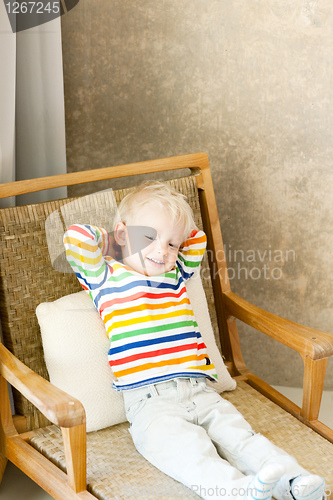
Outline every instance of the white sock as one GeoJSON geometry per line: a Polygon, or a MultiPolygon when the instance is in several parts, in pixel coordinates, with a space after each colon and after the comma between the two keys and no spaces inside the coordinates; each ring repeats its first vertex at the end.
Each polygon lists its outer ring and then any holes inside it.
{"type": "Polygon", "coordinates": [[[291,492],[295,500],[322,500],[325,494],[325,480],[321,477],[317,475],[312,475],[302,475],[295,478],[290,482],[291,486],[291,492]]]}
{"type": "Polygon", "coordinates": [[[285,473],[285,468],[278,464],[273,464],[265,467],[259,471],[251,482],[248,488],[247,493],[246,500],[270,500],[273,494],[273,490],[275,486],[280,479],[285,473]]]}

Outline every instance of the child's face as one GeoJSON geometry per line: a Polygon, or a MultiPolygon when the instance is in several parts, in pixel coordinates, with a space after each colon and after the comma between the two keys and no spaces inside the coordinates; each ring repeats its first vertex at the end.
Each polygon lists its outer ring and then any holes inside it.
{"type": "MultiPolygon", "coordinates": [[[[134,236],[129,235],[126,226],[122,225],[125,231],[125,244],[122,246],[124,263],[134,270],[147,276],[153,276],[162,274],[171,270],[175,265],[180,245],[184,240],[184,232],[185,228],[183,223],[172,224],[170,213],[157,204],[152,202],[147,204],[140,208],[131,221],[131,226],[138,229],[137,233],[133,231],[134,236]],[[131,248],[136,248],[135,233],[143,240],[143,248],[140,252],[132,253],[131,248]],[[145,228],[152,228],[154,231],[146,231],[145,228]],[[142,226],[142,231],[139,230],[142,226]]],[[[117,233],[117,225],[115,231],[117,233]]]]}

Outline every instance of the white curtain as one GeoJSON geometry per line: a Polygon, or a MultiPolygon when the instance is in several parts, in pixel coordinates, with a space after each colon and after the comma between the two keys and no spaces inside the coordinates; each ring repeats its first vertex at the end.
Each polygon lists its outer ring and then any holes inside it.
{"type": "MultiPolygon", "coordinates": [[[[16,36],[12,33],[3,2],[0,5],[0,183],[9,182],[15,180],[15,96],[16,52],[16,36]]],[[[0,206],[7,206],[15,204],[13,199],[0,200],[0,206]]]]}
{"type": "MultiPolygon", "coordinates": [[[[61,37],[61,23],[59,18],[39,26],[16,33],[12,32],[3,1],[0,4],[0,166],[0,183],[65,173],[66,169],[64,98],[61,37]]],[[[66,188],[59,189],[18,196],[15,204],[22,204],[66,197],[66,188]]],[[[2,206],[13,204],[15,200],[3,201],[2,206]]]]}
{"type": "MultiPolygon", "coordinates": [[[[12,32],[5,8],[4,3],[0,0],[0,183],[66,173],[66,164],[64,98],[60,18],[40,26],[23,31],[16,34],[12,32]]],[[[66,197],[67,193],[66,187],[0,200],[0,208],[21,204],[31,203],[66,197]]],[[[12,410],[13,406],[12,396],[10,391],[12,410]]]]}

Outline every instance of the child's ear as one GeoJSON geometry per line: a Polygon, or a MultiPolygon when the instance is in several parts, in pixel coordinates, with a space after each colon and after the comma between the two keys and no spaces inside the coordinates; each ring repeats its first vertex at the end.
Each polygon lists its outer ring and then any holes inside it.
{"type": "Polygon", "coordinates": [[[120,246],[125,246],[126,244],[127,236],[127,232],[126,225],[122,222],[118,222],[115,227],[114,232],[114,236],[116,243],[120,246]]]}

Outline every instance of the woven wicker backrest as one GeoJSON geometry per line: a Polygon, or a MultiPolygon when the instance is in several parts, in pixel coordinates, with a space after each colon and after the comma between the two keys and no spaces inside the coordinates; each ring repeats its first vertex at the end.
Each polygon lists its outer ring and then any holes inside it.
{"type": "MultiPolygon", "coordinates": [[[[48,375],[44,359],[41,337],[35,311],[38,304],[42,302],[53,301],[65,295],[79,291],[81,288],[74,273],[65,273],[57,271],[53,268],[50,257],[45,232],[45,222],[47,218],[65,204],[74,199],[68,199],[10,208],[0,209],[0,309],[3,341],[6,347],[18,358],[34,371],[48,380],[48,375]]],[[[196,183],[194,176],[168,181],[178,190],[187,196],[188,201],[193,210],[196,223],[198,227],[202,228],[199,200],[196,183]]],[[[16,413],[27,417],[28,429],[38,428],[48,424],[44,416],[24,398],[19,392],[14,391],[14,401],[16,413]]],[[[208,302],[215,335],[218,341],[217,321],[214,306],[213,292],[210,280],[206,271],[208,265],[206,257],[203,263],[202,268],[205,278],[203,282],[208,302]]],[[[118,203],[132,188],[114,191],[115,198],[118,203]]],[[[107,217],[107,207],[105,211],[107,217]]]]}

